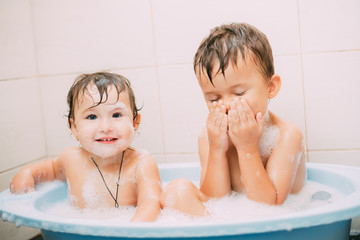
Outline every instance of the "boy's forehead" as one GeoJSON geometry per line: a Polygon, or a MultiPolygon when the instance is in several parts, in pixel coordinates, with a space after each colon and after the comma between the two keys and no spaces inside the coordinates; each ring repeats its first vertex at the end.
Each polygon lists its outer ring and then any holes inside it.
{"type": "MultiPolygon", "coordinates": [[[[219,74],[224,76],[225,82],[226,80],[226,72],[230,70],[239,73],[237,74],[242,74],[240,73],[246,69],[244,68],[251,67],[253,64],[256,68],[256,70],[260,72],[260,70],[257,65],[250,51],[247,51],[247,55],[246,53],[244,58],[240,53],[237,56],[237,58],[236,63],[233,59],[229,58],[227,66],[224,66],[224,74],[222,71],[219,59],[215,58],[212,62],[211,76],[212,82],[219,74]]],[[[200,85],[206,85],[211,84],[209,85],[215,86],[211,82],[206,68],[204,66],[200,71],[199,67],[196,72],[196,75],[200,85]]]]}
{"type": "MultiPolygon", "coordinates": [[[[227,71],[229,67],[238,70],[238,67],[233,61],[229,60],[230,61],[228,65],[225,67],[224,68],[224,74],[222,71],[219,60],[215,59],[212,65],[211,76],[211,80],[214,81],[216,77],[216,76],[220,74],[224,76],[224,77],[226,81],[226,77],[225,76],[227,71]]],[[[208,84],[213,86],[214,85],[210,80],[209,74],[204,66],[203,69],[197,71],[196,74],[197,77],[200,84],[203,85],[208,85],[208,84]]]]}

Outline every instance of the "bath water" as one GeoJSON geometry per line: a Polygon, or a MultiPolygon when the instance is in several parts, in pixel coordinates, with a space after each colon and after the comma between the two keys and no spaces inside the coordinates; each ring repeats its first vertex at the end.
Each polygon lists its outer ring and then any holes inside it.
{"type": "MultiPolygon", "coordinates": [[[[281,205],[269,205],[260,203],[247,199],[245,195],[234,192],[228,196],[218,199],[212,199],[205,203],[209,215],[204,217],[193,217],[177,211],[166,208],[162,210],[157,220],[160,224],[187,222],[192,221],[200,222],[215,221],[230,221],[245,222],[253,220],[271,218],[292,213],[322,206],[336,201],[342,198],[344,194],[332,188],[313,181],[307,181],[302,190],[296,194],[290,194],[285,202],[281,205]],[[324,198],[318,197],[323,195],[328,196],[324,198]]],[[[67,198],[55,204],[46,210],[46,213],[67,218],[82,219],[85,221],[97,219],[102,221],[129,222],[135,213],[137,207],[129,206],[121,206],[117,208],[79,209],[71,206],[67,198]]]]}

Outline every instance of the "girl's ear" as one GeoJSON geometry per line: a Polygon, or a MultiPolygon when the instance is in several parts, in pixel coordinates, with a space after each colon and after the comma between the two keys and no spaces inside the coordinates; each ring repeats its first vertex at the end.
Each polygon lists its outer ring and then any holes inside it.
{"type": "Polygon", "coordinates": [[[271,78],[270,82],[268,86],[268,98],[271,99],[275,97],[277,95],[281,88],[281,79],[279,75],[275,74],[271,77],[271,78]]]}
{"type": "Polygon", "coordinates": [[[71,128],[70,126],[70,128],[73,135],[77,140],[78,141],[79,141],[77,128],[76,127],[75,123],[73,119],[70,119],[71,128]]]}
{"type": "Polygon", "coordinates": [[[133,126],[136,131],[139,127],[141,120],[141,114],[138,113],[136,117],[133,121],[133,126]]]}

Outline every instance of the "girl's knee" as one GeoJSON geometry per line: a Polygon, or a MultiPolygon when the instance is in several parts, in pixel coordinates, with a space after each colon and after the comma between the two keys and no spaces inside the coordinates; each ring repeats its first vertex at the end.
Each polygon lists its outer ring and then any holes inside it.
{"type": "Polygon", "coordinates": [[[182,178],[180,178],[174,180],[165,186],[165,187],[161,196],[160,201],[161,207],[171,207],[175,205],[179,202],[181,202],[196,194],[195,193],[194,190],[195,186],[190,180],[182,178]]]}

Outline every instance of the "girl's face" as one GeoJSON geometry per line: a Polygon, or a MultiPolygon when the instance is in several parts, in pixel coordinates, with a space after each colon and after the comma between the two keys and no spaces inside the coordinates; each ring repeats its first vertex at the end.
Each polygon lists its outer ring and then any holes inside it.
{"type": "Polygon", "coordinates": [[[88,89],[89,94],[86,93],[82,95],[74,109],[74,121],[71,125],[72,132],[78,140],[83,148],[89,152],[89,153],[104,159],[118,156],[124,150],[129,147],[134,137],[134,127],[138,127],[135,119],[133,122],[133,115],[131,110],[129,97],[127,91],[124,91],[119,94],[119,99],[115,88],[109,86],[108,93],[108,98],[106,102],[96,105],[100,100],[100,96],[96,86],[90,86],[88,89]]]}

